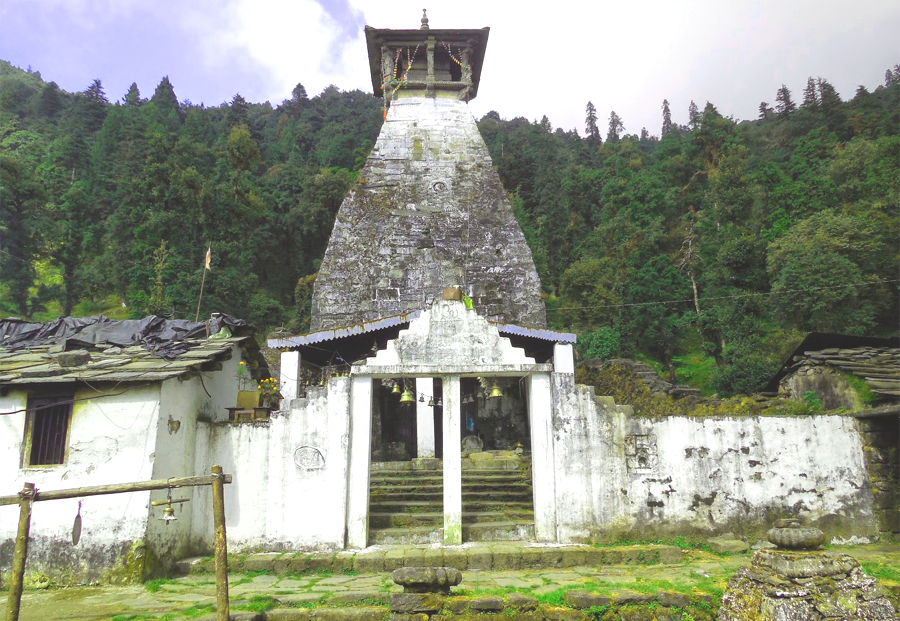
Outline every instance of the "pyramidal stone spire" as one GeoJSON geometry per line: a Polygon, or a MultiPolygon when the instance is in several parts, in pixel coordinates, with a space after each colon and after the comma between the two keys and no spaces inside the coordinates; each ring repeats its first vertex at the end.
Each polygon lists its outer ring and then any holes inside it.
{"type": "Polygon", "coordinates": [[[441,297],[444,287],[458,286],[470,297],[477,312],[489,320],[531,327],[546,327],[545,307],[532,255],[513,214],[510,203],[467,104],[477,93],[489,30],[442,30],[429,28],[424,10],[421,27],[412,31],[365,28],[374,94],[384,99],[384,126],[357,180],[340,207],[314,289],[311,330],[316,331],[363,322],[426,308],[441,297]]]}

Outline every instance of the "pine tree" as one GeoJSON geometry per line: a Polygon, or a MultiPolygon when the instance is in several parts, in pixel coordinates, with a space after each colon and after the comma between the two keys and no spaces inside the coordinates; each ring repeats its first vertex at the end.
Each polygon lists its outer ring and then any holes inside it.
{"type": "Polygon", "coordinates": [[[819,97],[819,104],[823,112],[827,115],[832,113],[837,110],[842,102],[840,97],[832,85],[826,79],[818,78],[817,82],[819,97]]]}
{"type": "Polygon", "coordinates": [[[788,118],[795,111],[796,107],[792,100],[790,91],[783,83],[781,88],[777,90],[775,112],[782,118],[788,118]]]}
{"type": "Polygon", "coordinates": [[[552,126],[547,116],[545,114],[539,123],[540,128],[547,133],[552,133],[552,126]]]}
{"type": "Polygon", "coordinates": [[[646,127],[642,127],[639,140],[642,142],[645,142],[649,140],[649,135],[648,131],[646,127]]]}
{"type": "Polygon", "coordinates": [[[123,98],[124,105],[128,107],[135,107],[140,106],[143,102],[140,96],[140,93],[137,84],[133,82],[125,96],[123,98]]]}
{"type": "Polygon", "coordinates": [[[672,131],[673,127],[670,108],[667,99],[664,99],[662,105],[662,113],[663,119],[661,131],[661,137],[665,136],[672,131]]]}
{"type": "Polygon", "coordinates": [[[803,100],[801,106],[801,108],[808,110],[815,110],[818,106],[818,99],[815,80],[811,77],[809,77],[804,92],[803,100]]]}
{"type": "Polygon", "coordinates": [[[608,132],[606,137],[607,142],[614,142],[619,140],[619,135],[625,129],[621,118],[617,115],[615,111],[612,111],[609,118],[608,132]]]}
{"type": "Polygon", "coordinates": [[[700,115],[699,110],[695,102],[692,99],[689,105],[689,116],[688,114],[689,122],[689,126],[691,130],[695,130],[699,126],[700,115]]]}
{"type": "Polygon", "coordinates": [[[884,86],[886,87],[890,87],[892,82],[893,76],[893,75],[890,69],[887,69],[885,73],[885,79],[884,86]]]}
{"type": "Polygon", "coordinates": [[[233,127],[237,125],[248,125],[248,120],[249,104],[239,93],[234,96],[230,104],[227,121],[229,127],[233,127]]]}
{"type": "Polygon", "coordinates": [[[767,118],[769,114],[772,110],[768,103],[763,101],[764,102],[760,102],[758,110],[759,110],[759,119],[761,120],[767,118]]]}
{"type": "Polygon", "coordinates": [[[589,142],[593,144],[598,144],[600,141],[600,134],[597,123],[597,118],[596,109],[592,102],[588,101],[586,108],[585,131],[586,137],[589,142]]]}

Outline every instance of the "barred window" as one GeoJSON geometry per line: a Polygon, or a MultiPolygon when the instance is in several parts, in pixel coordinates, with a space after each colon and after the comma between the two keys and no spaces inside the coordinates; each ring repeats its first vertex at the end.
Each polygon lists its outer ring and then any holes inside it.
{"type": "Polygon", "coordinates": [[[72,409],[72,396],[58,396],[54,397],[29,398],[28,402],[26,419],[24,461],[27,466],[57,465],[65,463],[68,432],[72,409]]]}

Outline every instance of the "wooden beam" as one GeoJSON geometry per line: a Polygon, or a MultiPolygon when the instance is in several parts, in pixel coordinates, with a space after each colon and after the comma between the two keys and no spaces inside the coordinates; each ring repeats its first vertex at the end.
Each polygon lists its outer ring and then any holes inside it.
{"type": "MultiPolygon", "coordinates": [[[[233,475],[223,474],[152,480],[137,482],[75,488],[47,491],[35,491],[34,502],[42,501],[121,493],[210,485],[219,480],[225,484],[231,484],[233,475]]],[[[0,506],[19,504],[21,499],[19,495],[0,496],[0,506]]]]}

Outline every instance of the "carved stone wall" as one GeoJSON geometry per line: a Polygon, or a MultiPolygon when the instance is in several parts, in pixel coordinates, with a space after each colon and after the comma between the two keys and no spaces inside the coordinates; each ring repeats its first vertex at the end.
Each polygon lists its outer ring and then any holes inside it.
{"type": "Polygon", "coordinates": [[[411,97],[395,101],[358,181],[342,202],[314,289],[311,330],[315,331],[367,321],[428,307],[447,286],[459,286],[472,298],[477,312],[490,320],[535,327],[546,326],[545,310],[533,258],[467,104],[452,99],[411,97]]]}

